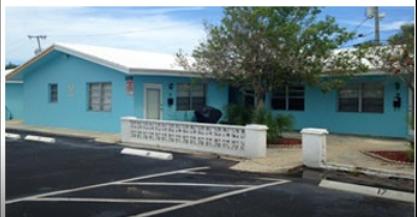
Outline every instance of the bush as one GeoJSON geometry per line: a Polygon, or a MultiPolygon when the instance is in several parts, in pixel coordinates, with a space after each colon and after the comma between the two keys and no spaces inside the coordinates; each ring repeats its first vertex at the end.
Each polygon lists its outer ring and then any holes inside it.
{"type": "Polygon", "coordinates": [[[226,110],[228,123],[238,125],[245,125],[251,123],[252,118],[253,114],[253,109],[239,105],[235,104],[231,104],[227,106],[226,110]]]}
{"type": "Polygon", "coordinates": [[[252,123],[265,125],[268,127],[267,136],[267,143],[275,143],[278,139],[282,137],[282,133],[285,131],[291,131],[293,126],[293,119],[291,115],[277,115],[275,118],[270,111],[263,110],[259,110],[255,111],[250,108],[235,104],[230,104],[226,109],[226,114],[229,124],[244,125],[252,123]]]}
{"type": "Polygon", "coordinates": [[[261,110],[257,110],[259,111],[256,111],[252,120],[253,123],[266,125],[268,127],[267,136],[267,143],[276,143],[278,139],[282,137],[282,133],[285,131],[289,131],[292,130],[293,124],[293,120],[292,116],[288,115],[278,115],[274,118],[271,112],[269,111],[261,110]]]}

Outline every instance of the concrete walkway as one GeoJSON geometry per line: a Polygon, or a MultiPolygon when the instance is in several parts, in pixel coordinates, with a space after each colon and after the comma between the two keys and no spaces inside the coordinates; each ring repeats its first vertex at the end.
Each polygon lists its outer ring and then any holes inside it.
{"type": "MultiPolygon", "coordinates": [[[[364,154],[364,152],[372,150],[409,150],[409,143],[404,140],[389,139],[370,137],[363,137],[339,135],[327,135],[327,165],[343,165],[356,168],[364,168],[376,171],[380,171],[406,174],[409,176],[414,176],[414,164],[403,165],[403,164],[387,162],[364,154]]],[[[282,148],[268,148],[267,153],[267,157],[259,159],[249,160],[244,160],[233,166],[234,170],[265,172],[286,172],[295,167],[302,165],[302,152],[301,148],[290,149],[282,148]]],[[[286,133],[284,136],[292,138],[301,138],[300,133],[286,133]]]]}
{"type": "Polygon", "coordinates": [[[109,143],[116,143],[120,142],[120,134],[89,131],[76,130],[72,129],[61,128],[43,127],[27,125],[18,120],[13,120],[11,121],[6,121],[6,129],[11,129],[31,131],[37,132],[54,134],[58,135],[67,136],[79,137],[88,138],[92,138],[96,141],[98,142],[109,143]]]}

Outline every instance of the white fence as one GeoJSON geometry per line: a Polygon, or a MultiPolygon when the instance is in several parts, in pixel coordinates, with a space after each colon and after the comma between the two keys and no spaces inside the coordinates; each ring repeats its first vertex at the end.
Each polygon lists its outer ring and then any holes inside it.
{"type": "Polygon", "coordinates": [[[266,135],[267,127],[263,125],[252,125],[242,126],[215,124],[206,124],[189,122],[140,119],[133,117],[123,117],[121,120],[121,140],[125,143],[135,143],[148,145],[152,145],[156,147],[176,148],[207,152],[249,158],[262,157],[266,155],[266,135]]]}

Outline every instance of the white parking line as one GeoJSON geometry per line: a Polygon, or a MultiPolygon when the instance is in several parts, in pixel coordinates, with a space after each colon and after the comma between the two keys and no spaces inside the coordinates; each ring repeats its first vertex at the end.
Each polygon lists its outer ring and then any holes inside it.
{"type": "Polygon", "coordinates": [[[86,186],[75,188],[65,190],[61,190],[52,192],[44,193],[20,198],[9,200],[6,201],[6,204],[10,204],[19,202],[24,201],[31,200],[43,197],[51,196],[61,194],[67,193],[84,190],[101,187],[127,182],[136,180],[140,180],[157,177],[170,175],[180,173],[186,171],[196,171],[201,170],[208,169],[211,167],[196,167],[192,168],[189,168],[171,171],[141,176],[131,178],[109,182],[98,184],[86,186]]]}
{"type": "Polygon", "coordinates": [[[189,171],[185,171],[180,173],[189,174],[204,175],[208,174],[205,172],[197,172],[189,171]]]}
{"type": "Polygon", "coordinates": [[[255,186],[243,189],[228,192],[208,197],[190,202],[169,207],[142,213],[132,216],[130,217],[146,217],[160,214],[187,207],[193,206],[213,201],[227,197],[239,194],[264,188],[289,182],[289,181],[285,180],[281,180],[279,181],[273,182],[255,186]]]}
{"type": "Polygon", "coordinates": [[[220,184],[200,183],[190,183],[170,182],[125,182],[123,183],[118,183],[118,185],[145,185],[150,186],[148,185],[165,186],[190,186],[209,187],[215,187],[234,188],[242,188],[251,187],[255,185],[242,185],[236,184],[238,185],[230,184],[220,184]]]}
{"type": "Polygon", "coordinates": [[[51,197],[47,198],[36,198],[28,200],[26,201],[41,201],[62,202],[98,202],[119,203],[172,203],[176,204],[181,203],[185,203],[192,202],[189,200],[172,200],[152,199],[130,199],[110,198],[87,198],[67,197],[51,197]]]}

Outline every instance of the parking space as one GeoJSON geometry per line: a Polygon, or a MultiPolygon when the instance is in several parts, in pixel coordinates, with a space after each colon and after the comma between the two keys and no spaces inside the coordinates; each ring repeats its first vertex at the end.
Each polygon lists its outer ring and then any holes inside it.
{"type": "MultiPolygon", "coordinates": [[[[20,140],[8,140],[6,146],[6,214],[11,217],[18,216],[32,217],[45,216],[81,217],[86,216],[108,217],[125,216],[182,216],[186,217],[205,216],[295,216],[342,216],[372,216],[373,210],[378,209],[386,216],[395,216],[400,210],[404,216],[412,216],[412,208],[410,204],[377,199],[360,195],[324,189],[303,182],[296,178],[243,173],[227,170],[234,162],[207,156],[197,156],[174,154],[174,160],[158,160],[120,154],[121,146],[96,143],[87,139],[78,139],[66,137],[56,137],[56,144],[50,144],[20,140]],[[359,205],[364,207],[365,212],[355,209],[359,205]]],[[[25,132],[19,132],[24,137],[25,132]]]]}

